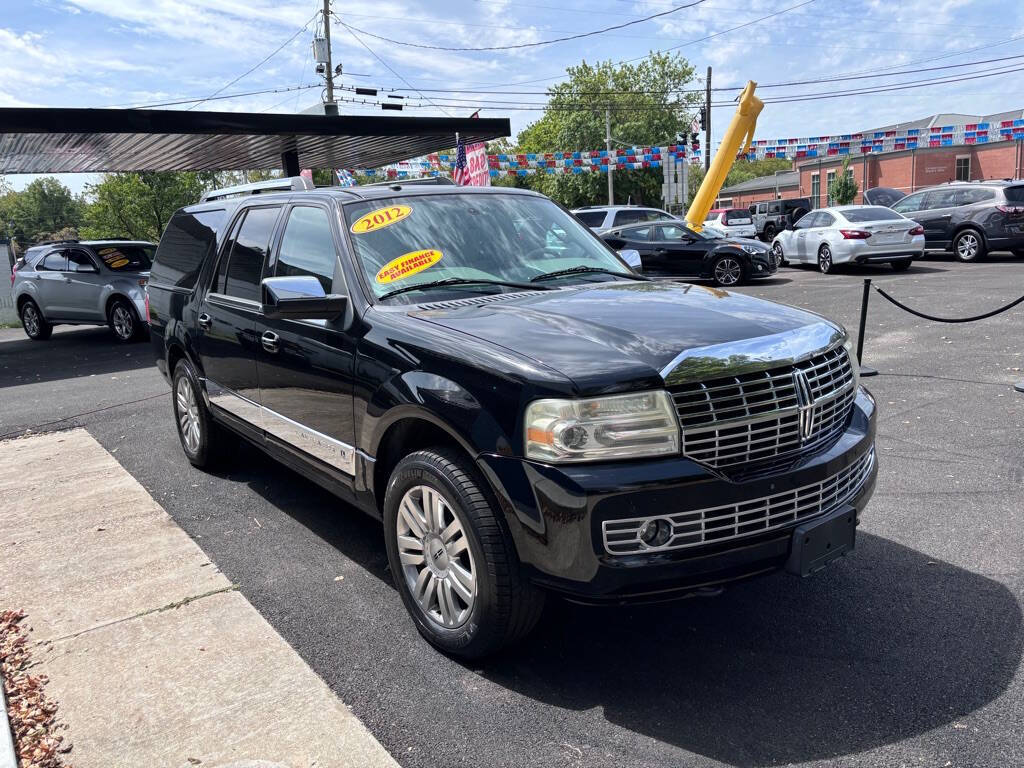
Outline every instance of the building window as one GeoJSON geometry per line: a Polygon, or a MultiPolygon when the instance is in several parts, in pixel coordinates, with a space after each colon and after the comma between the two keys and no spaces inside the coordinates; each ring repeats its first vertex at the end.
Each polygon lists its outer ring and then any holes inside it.
{"type": "Polygon", "coordinates": [[[831,189],[836,177],[836,170],[831,170],[827,172],[826,181],[827,205],[831,206],[832,204],[831,189]]]}
{"type": "Polygon", "coordinates": [[[970,167],[970,156],[957,156],[955,163],[955,177],[957,181],[970,181],[971,170],[970,167]]]}
{"type": "Polygon", "coordinates": [[[821,173],[811,173],[811,208],[821,208],[821,173]]]}

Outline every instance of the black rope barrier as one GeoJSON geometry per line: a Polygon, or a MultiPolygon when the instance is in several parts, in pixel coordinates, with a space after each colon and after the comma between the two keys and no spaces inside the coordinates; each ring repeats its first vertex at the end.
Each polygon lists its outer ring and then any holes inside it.
{"type": "Polygon", "coordinates": [[[1024,302],[1024,295],[1004,306],[980,315],[964,318],[945,318],[929,315],[909,307],[905,305],[891,296],[878,286],[874,286],[876,291],[894,305],[913,315],[927,320],[944,323],[964,323],[978,321],[992,317],[1008,310],[1024,302]]]}
{"type": "MultiPolygon", "coordinates": [[[[930,321],[951,324],[967,323],[983,320],[1005,312],[1019,305],[1024,303],[1024,295],[1003,306],[979,315],[963,318],[946,318],[930,315],[907,306],[877,286],[873,287],[884,298],[895,306],[915,316],[930,321]]],[[[857,348],[857,360],[862,376],[868,376],[877,375],[877,371],[862,364],[862,357],[866,326],[866,318],[872,280],[867,277],[864,282],[857,348]]],[[[1016,391],[1024,393],[1024,380],[1014,385],[1016,391]]]]}

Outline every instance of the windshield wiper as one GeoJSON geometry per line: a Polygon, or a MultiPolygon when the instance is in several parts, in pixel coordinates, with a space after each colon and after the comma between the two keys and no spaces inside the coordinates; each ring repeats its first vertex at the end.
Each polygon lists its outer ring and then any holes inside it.
{"type": "Polygon", "coordinates": [[[449,286],[476,284],[492,285],[513,287],[528,290],[551,290],[545,286],[537,286],[530,283],[490,279],[477,279],[453,277],[402,287],[385,293],[376,299],[380,301],[409,291],[449,286]]]}
{"type": "Polygon", "coordinates": [[[587,273],[602,273],[634,280],[645,281],[649,281],[650,278],[630,273],[624,273],[604,268],[580,265],[575,267],[564,269],[542,274],[530,278],[531,283],[567,275],[587,273]]]}

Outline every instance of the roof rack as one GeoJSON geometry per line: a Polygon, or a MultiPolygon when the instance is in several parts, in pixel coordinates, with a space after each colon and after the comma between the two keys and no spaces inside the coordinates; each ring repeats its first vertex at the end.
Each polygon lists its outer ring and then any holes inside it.
{"type": "Polygon", "coordinates": [[[78,239],[58,239],[54,240],[48,240],[36,242],[32,247],[41,246],[45,246],[57,244],[76,244],[80,242],[78,239]]]}
{"type": "Polygon", "coordinates": [[[385,181],[375,182],[363,185],[367,187],[394,186],[421,185],[455,185],[454,181],[447,177],[438,176],[436,177],[421,177],[409,179],[394,179],[385,181]]]}
{"type": "Polygon", "coordinates": [[[204,202],[232,197],[259,194],[282,191],[298,191],[311,190],[315,188],[313,181],[301,176],[296,176],[239,185],[212,190],[203,194],[199,202],[204,202]]]}

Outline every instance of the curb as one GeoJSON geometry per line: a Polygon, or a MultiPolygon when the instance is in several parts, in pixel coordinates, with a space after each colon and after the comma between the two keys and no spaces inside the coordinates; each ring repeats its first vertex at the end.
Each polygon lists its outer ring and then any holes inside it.
{"type": "Polygon", "coordinates": [[[14,748],[13,736],[7,714],[7,706],[3,690],[2,680],[0,680],[0,768],[17,768],[17,759],[14,748]]]}

